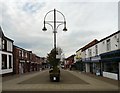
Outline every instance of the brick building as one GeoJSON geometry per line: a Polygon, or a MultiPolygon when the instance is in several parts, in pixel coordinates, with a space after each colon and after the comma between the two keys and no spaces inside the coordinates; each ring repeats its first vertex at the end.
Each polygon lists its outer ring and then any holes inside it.
{"type": "Polygon", "coordinates": [[[65,63],[65,68],[71,68],[71,65],[75,64],[74,63],[74,59],[75,55],[72,55],[65,59],[66,62],[65,63]]]}
{"type": "Polygon", "coordinates": [[[39,56],[35,56],[37,55],[31,52],[33,51],[29,51],[14,45],[14,50],[13,54],[14,58],[14,74],[22,74],[28,72],[35,71],[39,71],[40,69],[40,63],[41,65],[40,57],[39,56]]]}

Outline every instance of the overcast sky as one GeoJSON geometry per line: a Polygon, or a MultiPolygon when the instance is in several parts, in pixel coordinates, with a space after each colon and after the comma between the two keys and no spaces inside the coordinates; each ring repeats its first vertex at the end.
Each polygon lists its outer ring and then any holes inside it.
{"type": "MultiPolygon", "coordinates": [[[[58,28],[57,32],[57,46],[62,48],[64,52],[66,57],[67,57],[75,53],[77,50],[93,40],[93,39],[97,39],[99,40],[117,31],[118,31],[118,0],[74,0],[74,3],[73,0],[58,0],[56,3],[55,0],[2,0],[2,2],[0,2],[0,24],[2,28],[5,35],[10,38],[14,40],[14,44],[18,46],[26,49],[31,50],[35,53],[40,56],[46,56],[50,51],[53,47],[53,31],[51,27],[47,25],[46,26],[48,30],[45,32],[42,31],[43,25],[43,20],[46,13],[51,10],[56,9],[63,13],[65,15],[67,26],[68,31],[64,32],[62,31],[63,27],[62,25],[58,28]]],[[[47,16],[46,20],[52,19],[53,17],[53,13],[52,13],[47,16]]],[[[61,15],[57,13],[57,20],[63,20],[62,16],[61,15]]]]}

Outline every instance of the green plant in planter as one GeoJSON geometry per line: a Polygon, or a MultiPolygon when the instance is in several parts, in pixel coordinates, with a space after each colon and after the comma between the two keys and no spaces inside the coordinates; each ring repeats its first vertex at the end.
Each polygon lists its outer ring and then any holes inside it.
{"type": "Polygon", "coordinates": [[[48,55],[47,59],[49,63],[52,67],[53,68],[49,70],[50,78],[51,81],[59,81],[60,79],[60,68],[59,70],[58,66],[60,62],[60,59],[56,59],[56,55],[58,51],[55,51],[55,49],[52,49],[50,53],[48,55]]]}

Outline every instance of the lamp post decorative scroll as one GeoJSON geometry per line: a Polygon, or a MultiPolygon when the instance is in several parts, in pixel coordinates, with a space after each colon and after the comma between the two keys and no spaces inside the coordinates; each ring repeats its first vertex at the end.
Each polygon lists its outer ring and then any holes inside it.
{"type": "MultiPolygon", "coordinates": [[[[42,30],[45,31],[47,31],[46,24],[50,25],[52,27],[54,35],[54,47],[56,53],[56,37],[57,30],[60,25],[64,24],[64,26],[63,31],[67,31],[66,24],[65,16],[63,15],[64,14],[59,11],[55,9],[53,10],[52,10],[46,13],[45,17],[44,18],[44,26],[42,30]],[[54,18],[54,20],[52,21],[47,21],[46,18],[49,13],[52,13],[50,12],[54,12],[54,16],[53,14],[54,18]],[[56,12],[57,12],[63,16],[64,21],[57,21],[56,18],[56,12]],[[59,23],[58,25],[56,24],[59,23]],[[52,25],[52,23],[53,23],[53,24],[52,25]]],[[[55,60],[56,58],[56,54],[55,55],[55,60]]]]}

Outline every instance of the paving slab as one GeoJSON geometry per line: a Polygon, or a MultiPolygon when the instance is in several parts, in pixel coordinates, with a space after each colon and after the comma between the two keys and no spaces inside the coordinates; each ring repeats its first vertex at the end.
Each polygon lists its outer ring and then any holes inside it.
{"type": "Polygon", "coordinates": [[[48,70],[44,70],[46,71],[38,72],[31,74],[23,76],[6,81],[3,82],[3,89],[4,93],[6,91],[27,91],[25,92],[30,91],[46,91],[44,92],[49,91],[67,91],[65,92],[70,91],[81,91],[80,93],[85,91],[90,93],[90,91],[94,92],[96,91],[100,91],[105,92],[103,91],[109,92],[107,91],[112,91],[113,93],[118,92],[118,86],[103,81],[89,76],[84,74],[73,71],[65,70],[61,70],[61,73],[62,73],[63,73],[63,77],[62,78],[62,74],[61,75],[61,79],[66,80],[63,82],[58,82],[60,83],[54,82],[47,82],[49,81],[49,78],[45,78],[48,77],[48,70]],[[42,82],[40,79],[41,77],[45,77],[44,78],[42,82]],[[48,80],[46,83],[44,80],[48,80]],[[79,82],[76,82],[77,81],[79,82]]]}

